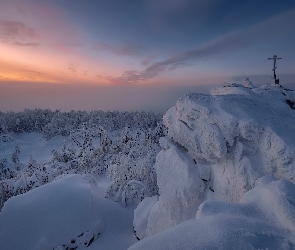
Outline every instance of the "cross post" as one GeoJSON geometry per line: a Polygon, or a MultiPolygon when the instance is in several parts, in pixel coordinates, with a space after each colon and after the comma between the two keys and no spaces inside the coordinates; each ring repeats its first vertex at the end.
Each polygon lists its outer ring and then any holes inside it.
{"type": "Polygon", "coordinates": [[[276,75],[275,70],[277,68],[276,65],[276,60],[279,60],[283,58],[278,58],[275,54],[272,58],[268,58],[268,60],[274,60],[274,63],[272,71],[274,72],[273,79],[277,80],[276,79],[276,75]]]}

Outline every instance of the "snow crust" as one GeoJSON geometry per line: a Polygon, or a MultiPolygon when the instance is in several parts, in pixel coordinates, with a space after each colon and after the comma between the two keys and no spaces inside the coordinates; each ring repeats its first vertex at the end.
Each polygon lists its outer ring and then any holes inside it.
{"type": "Polygon", "coordinates": [[[192,219],[200,204],[205,201],[214,200],[225,202],[241,202],[245,193],[254,188],[257,184],[259,178],[269,175],[295,183],[295,113],[286,100],[293,101],[295,96],[293,91],[270,86],[255,87],[248,79],[241,84],[228,84],[212,91],[210,95],[194,93],[183,96],[163,117],[164,124],[168,129],[168,136],[160,140],[162,151],[158,154],[156,163],[157,175],[157,181],[159,188],[159,201],[153,206],[148,221],[146,236],[151,236],[185,221],[192,219]]]}
{"type": "Polygon", "coordinates": [[[272,177],[268,176],[261,179],[259,184],[243,196],[241,203],[234,203],[212,200],[207,200],[200,206],[195,219],[191,219],[165,231],[159,233],[153,236],[149,237],[130,247],[129,250],[162,249],[184,249],[188,250],[192,249],[222,249],[226,250],[235,249],[295,249],[295,185],[289,181],[283,180],[277,180],[272,177]]]}

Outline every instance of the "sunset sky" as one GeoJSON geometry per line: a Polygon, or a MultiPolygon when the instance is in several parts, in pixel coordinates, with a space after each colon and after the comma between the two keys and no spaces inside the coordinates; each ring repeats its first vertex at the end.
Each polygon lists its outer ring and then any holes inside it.
{"type": "Polygon", "coordinates": [[[295,86],[295,0],[276,1],[270,0],[135,0],[0,0],[0,111],[17,110],[36,107],[68,110],[73,109],[113,109],[124,110],[149,109],[162,111],[173,105],[179,96],[187,92],[196,91],[207,92],[214,85],[226,82],[240,82],[247,76],[257,85],[270,82],[272,63],[266,59],[276,54],[284,59],[278,62],[277,74],[283,85],[295,86]]]}

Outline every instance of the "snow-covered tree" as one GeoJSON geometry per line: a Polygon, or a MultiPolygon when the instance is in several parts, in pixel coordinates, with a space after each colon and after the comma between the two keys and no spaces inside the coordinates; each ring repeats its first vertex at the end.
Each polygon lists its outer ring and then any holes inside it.
{"type": "Polygon", "coordinates": [[[18,145],[16,145],[11,157],[12,162],[16,165],[19,163],[19,158],[20,150],[18,145]]]}

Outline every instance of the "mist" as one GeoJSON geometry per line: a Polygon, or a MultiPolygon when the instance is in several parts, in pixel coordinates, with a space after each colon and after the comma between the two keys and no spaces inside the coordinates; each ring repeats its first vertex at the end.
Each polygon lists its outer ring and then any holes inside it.
{"type": "Polygon", "coordinates": [[[92,110],[97,109],[106,111],[107,110],[132,111],[137,110],[149,110],[162,113],[174,105],[178,98],[187,93],[194,92],[208,93],[215,85],[187,86],[172,86],[166,85],[162,86],[150,85],[124,85],[120,86],[116,85],[105,86],[76,84],[60,84],[38,83],[11,82],[7,83],[0,83],[0,111],[21,111],[28,107],[30,109],[37,108],[61,109],[62,111],[77,110],[92,110]]]}

